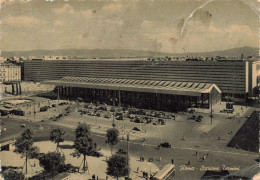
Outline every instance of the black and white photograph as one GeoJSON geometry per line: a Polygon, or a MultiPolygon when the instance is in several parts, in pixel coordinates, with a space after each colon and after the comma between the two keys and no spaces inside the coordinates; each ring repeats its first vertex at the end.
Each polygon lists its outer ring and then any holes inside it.
{"type": "Polygon", "coordinates": [[[0,0],[0,180],[210,180],[214,179],[253,180],[260,180],[260,129],[260,96],[259,23],[259,0],[0,0]]]}

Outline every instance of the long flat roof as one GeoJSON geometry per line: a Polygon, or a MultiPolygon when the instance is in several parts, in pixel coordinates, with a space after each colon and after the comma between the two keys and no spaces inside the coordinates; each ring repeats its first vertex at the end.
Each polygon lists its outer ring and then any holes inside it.
{"type": "Polygon", "coordinates": [[[170,94],[174,95],[195,96],[200,96],[204,93],[210,93],[214,87],[221,94],[221,90],[215,84],[209,83],[184,82],[166,81],[162,81],[140,80],[120,79],[104,78],[77,77],[64,77],[59,80],[54,80],[44,81],[41,83],[54,85],[59,86],[68,86],[72,87],[91,88],[97,89],[120,90],[125,91],[144,92],[151,93],[170,94]]]}

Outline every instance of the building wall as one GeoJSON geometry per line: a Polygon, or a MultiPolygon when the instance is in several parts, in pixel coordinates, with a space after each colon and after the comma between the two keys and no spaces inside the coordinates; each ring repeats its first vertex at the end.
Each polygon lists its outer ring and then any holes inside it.
{"type": "Polygon", "coordinates": [[[25,81],[33,81],[56,80],[66,76],[90,77],[105,78],[124,78],[129,79],[152,80],[166,80],[184,82],[197,82],[214,83],[221,89],[223,94],[240,94],[244,95],[246,92],[246,63],[242,61],[240,62],[227,62],[207,61],[203,62],[199,61],[157,61],[101,61],[73,60],[42,61],[38,60],[39,61],[25,61],[24,68],[25,81]]]}
{"type": "Polygon", "coordinates": [[[252,76],[252,88],[256,87],[258,85],[257,82],[258,84],[257,80],[258,82],[257,77],[259,77],[260,75],[260,61],[256,62],[253,62],[252,65],[252,74],[251,72],[252,76]]]}
{"type": "Polygon", "coordinates": [[[1,65],[0,66],[0,80],[1,82],[8,81],[20,81],[21,79],[21,68],[20,66],[16,66],[12,64],[3,64],[1,65]]]}

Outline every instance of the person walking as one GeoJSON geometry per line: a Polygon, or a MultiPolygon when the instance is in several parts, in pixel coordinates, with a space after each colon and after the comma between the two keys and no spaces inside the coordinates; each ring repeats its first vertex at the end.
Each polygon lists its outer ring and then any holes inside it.
{"type": "Polygon", "coordinates": [[[173,157],[171,161],[172,163],[173,164],[174,164],[174,160],[173,157]]]}

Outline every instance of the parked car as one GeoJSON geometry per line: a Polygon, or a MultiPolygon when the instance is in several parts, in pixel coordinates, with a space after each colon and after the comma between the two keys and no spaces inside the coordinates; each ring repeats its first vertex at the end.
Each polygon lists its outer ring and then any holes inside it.
{"type": "Polygon", "coordinates": [[[111,115],[110,114],[106,114],[105,113],[104,118],[108,118],[107,119],[111,117],[111,115]]]}
{"type": "Polygon", "coordinates": [[[45,106],[40,108],[40,112],[42,112],[47,111],[49,107],[45,106]]]}
{"type": "Polygon", "coordinates": [[[195,122],[196,121],[197,122],[201,122],[201,118],[196,118],[195,122]]]}
{"type": "Polygon", "coordinates": [[[159,145],[160,147],[171,148],[171,144],[169,142],[165,142],[163,143],[162,143],[159,145]]]}
{"type": "Polygon", "coordinates": [[[192,119],[195,120],[196,118],[196,116],[194,115],[192,116],[188,119],[192,119]]]}
{"type": "Polygon", "coordinates": [[[195,111],[196,110],[192,109],[187,112],[189,113],[194,113],[195,111]]]}
{"type": "Polygon", "coordinates": [[[164,119],[158,119],[158,124],[165,125],[166,123],[164,119]]]}
{"type": "Polygon", "coordinates": [[[122,149],[119,149],[117,153],[116,151],[117,154],[121,154],[125,155],[126,153],[127,152],[122,149]]]}
{"type": "Polygon", "coordinates": [[[24,111],[19,110],[15,110],[15,109],[11,111],[10,112],[10,113],[16,115],[20,116],[24,116],[25,115],[24,111]]]}
{"type": "Polygon", "coordinates": [[[201,119],[204,117],[200,115],[197,117],[201,119]]]}
{"type": "Polygon", "coordinates": [[[123,113],[116,113],[115,116],[116,119],[119,120],[123,120],[123,113]]]}
{"type": "Polygon", "coordinates": [[[71,107],[68,107],[64,110],[68,111],[72,110],[71,107]]]}

